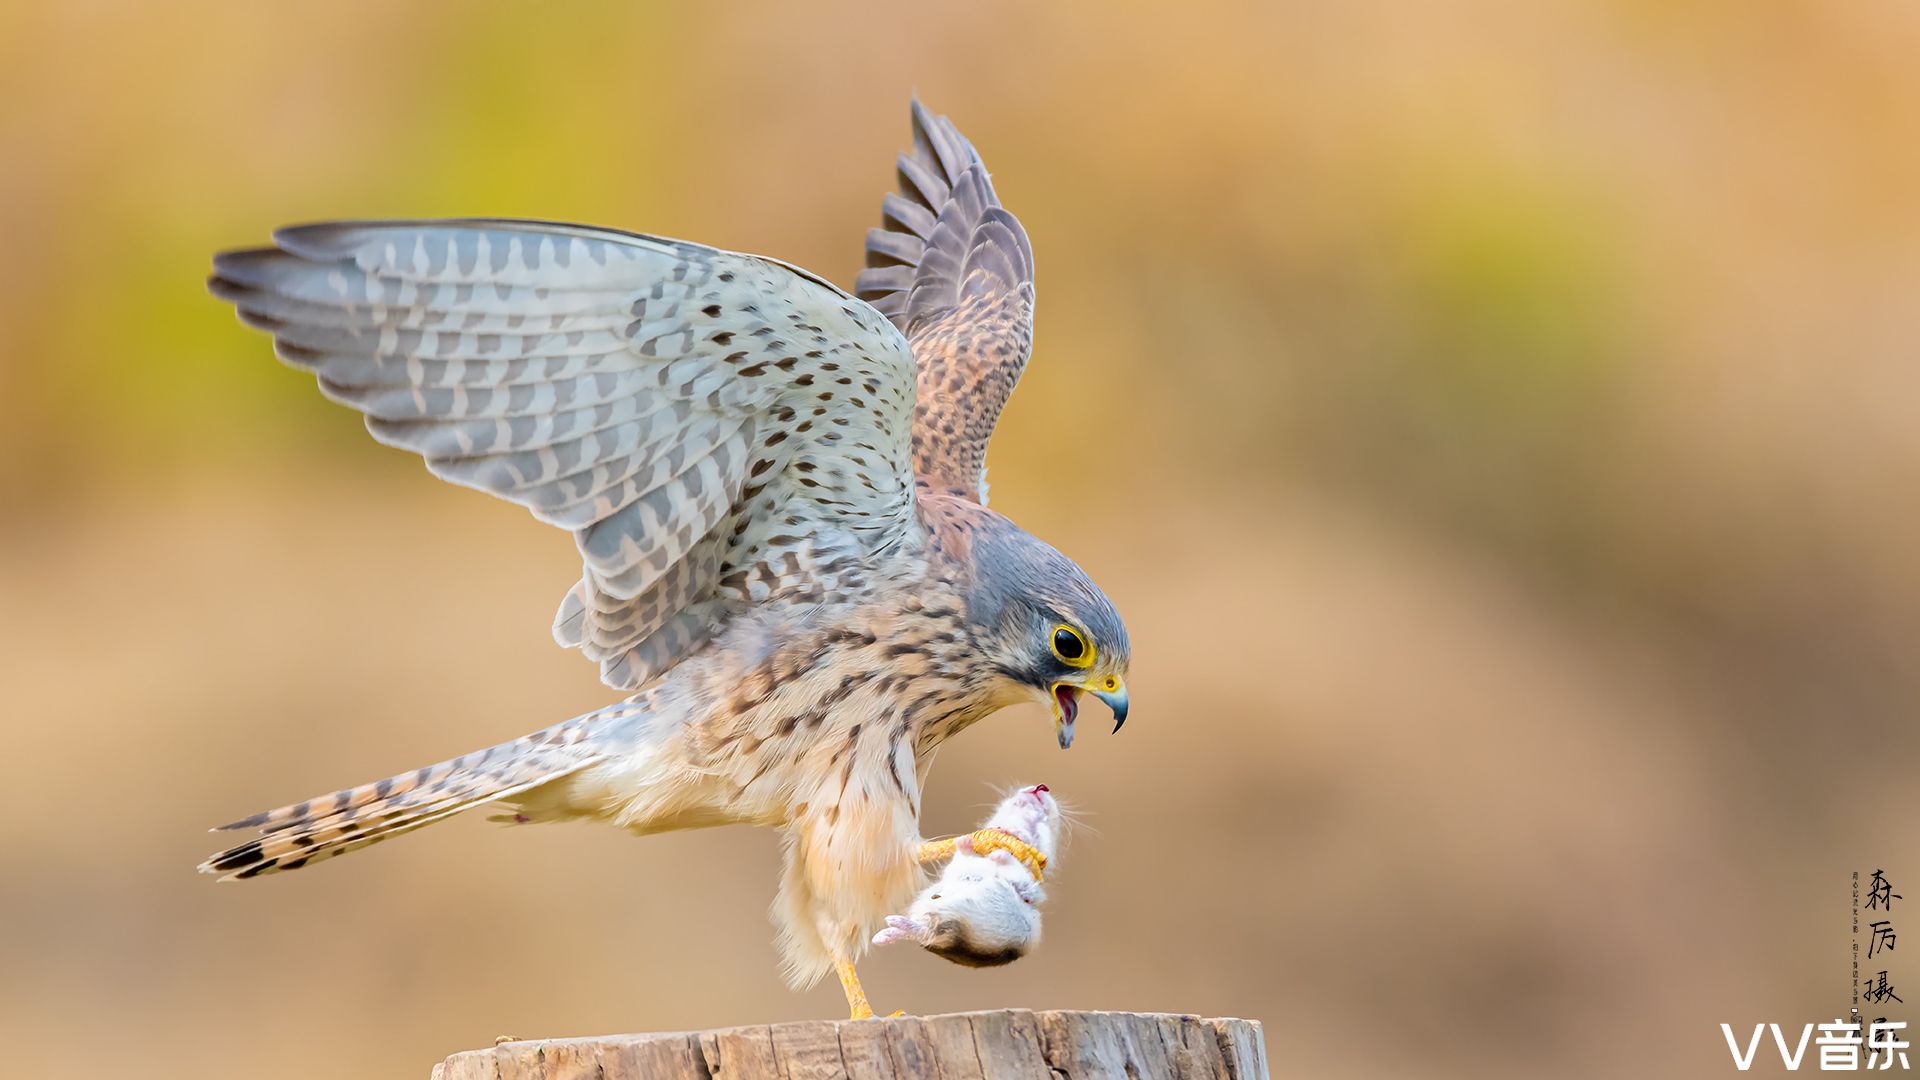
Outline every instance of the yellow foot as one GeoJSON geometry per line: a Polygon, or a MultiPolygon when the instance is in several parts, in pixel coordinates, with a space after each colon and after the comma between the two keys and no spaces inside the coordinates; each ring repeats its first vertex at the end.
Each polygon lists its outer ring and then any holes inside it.
{"type": "Polygon", "coordinates": [[[957,846],[957,838],[948,838],[940,840],[926,841],[919,845],[916,854],[917,861],[923,866],[949,858],[954,854],[957,846]]]}
{"type": "Polygon", "coordinates": [[[995,850],[1005,850],[1024,862],[1036,881],[1041,881],[1047,862],[1046,856],[1016,836],[998,829],[981,829],[969,835],[969,843],[976,854],[986,855],[995,850]]]}
{"type": "MultiPolygon", "coordinates": [[[[970,850],[977,854],[986,855],[996,850],[1004,850],[1018,858],[1026,865],[1037,881],[1042,880],[1047,861],[1046,856],[1016,836],[999,829],[981,829],[964,837],[970,850]]],[[[958,848],[961,837],[922,842],[916,850],[916,859],[923,866],[951,858],[958,848]]]]}
{"type": "Polygon", "coordinates": [[[862,988],[852,962],[844,959],[836,959],[835,966],[850,1008],[850,1020],[862,1020],[874,1018],[874,1013],[862,988]]]}

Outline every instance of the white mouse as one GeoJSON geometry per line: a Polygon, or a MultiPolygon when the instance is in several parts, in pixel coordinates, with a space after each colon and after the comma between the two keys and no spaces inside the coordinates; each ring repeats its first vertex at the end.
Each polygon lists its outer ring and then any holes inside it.
{"type": "Polygon", "coordinates": [[[1046,899],[1040,878],[1046,866],[1056,857],[1061,828],[1060,807],[1045,784],[1018,789],[1004,798],[978,832],[955,839],[953,855],[938,879],[917,897],[906,915],[892,915],[873,941],[877,946],[908,939],[953,962],[978,967],[1002,965],[1022,957],[1039,943],[1041,927],[1038,905],[1046,899]]]}

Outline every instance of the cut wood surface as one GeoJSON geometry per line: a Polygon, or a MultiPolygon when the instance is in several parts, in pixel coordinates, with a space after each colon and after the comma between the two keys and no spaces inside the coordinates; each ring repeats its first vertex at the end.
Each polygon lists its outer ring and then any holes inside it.
{"type": "Polygon", "coordinates": [[[1004,1010],[857,1021],[807,1021],[703,1031],[515,1041],[456,1054],[433,1068],[432,1080],[813,1080],[817,1078],[927,1078],[957,1080],[1123,1078],[1208,1078],[1212,1080],[1266,1080],[1268,1074],[1261,1024],[1251,1020],[1137,1013],[1004,1010]]]}

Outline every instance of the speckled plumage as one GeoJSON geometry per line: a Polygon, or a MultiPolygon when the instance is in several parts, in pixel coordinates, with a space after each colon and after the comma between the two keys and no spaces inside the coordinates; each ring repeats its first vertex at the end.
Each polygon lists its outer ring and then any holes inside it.
{"type": "Polygon", "coordinates": [[[298,868],[489,802],[505,805],[501,821],[605,820],[640,834],[737,822],[783,829],[785,865],[774,913],[790,978],[805,985],[838,964],[857,1015],[865,1006],[851,971],[877,923],[921,884],[919,813],[924,772],[941,741],[1008,703],[1051,702],[1067,744],[1079,693],[1098,693],[1124,718],[1127,634],[1111,604],[1076,565],[985,506],[985,443],[1029,353],[1033,297],[1031,252],[1021,225],[1000,206],[977,155],[950,123],[914,104],[915,151],[900,157],[901,195],[888,196],[856,298],[786,263],[670,240],[578,226],[497,220],[324,224],[281,230],[273,247],[219,255],[210,288],[274,338],[283,361],[316,374],[326,395],[362,411],[376,439],[421,454],[436,475],[504,497],[574,534],[584,569],[554,618],[555,639],[595,660],[609,685],[636,692],[625,701],[488,750],[232,823],[260,835],[209,859],[201,869],[239,879],[298,868]]]}
{"type": "Polygon", "coordinates": [[[1030,356],[1034,300],[1033,261],[1029,239],[1016,217],[1001,207],[984,165],[970,143],[943,117],[932,116],[916,103],[913,113],[914,150],[898,157],[897,174],[900,191],[883,200],[883,226],[868,231],[865,268],[856,282],[856,293],[887,315],[911,339],[920,382],[912,435],[915,474],[928,484],[985,502],[985,452],[990,435],[1030,356]]]}

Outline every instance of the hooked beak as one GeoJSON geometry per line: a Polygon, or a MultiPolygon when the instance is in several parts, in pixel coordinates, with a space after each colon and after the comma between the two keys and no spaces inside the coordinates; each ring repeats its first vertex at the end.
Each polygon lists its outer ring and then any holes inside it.
{"type": "Polygon", "coordinates": [[[1118,678],[1110,678],[1101,686],[1089,687],[1089,692],[1102,701],[1109,707],[1115,718],[1114,734],[1118,732],[1126,721],[1129,703],[1126,687],[1118,678]]]}
{"type": "Polygon", "coordinates": [[[1077,717],[1079,692],[1084,690],[1103,701],[1112,711],[1116,720],[1114,732],[1118,732],[1125,723],[1129,705],[1127,691],[1123,682],[1117,676],[1110,676],[1093,685],[1082,686],[1066,683],[1055,683],[1052,688],[1058,743],[1063,750],[1070,747],[1074,737],[1074,724],[1077,717]]]}

